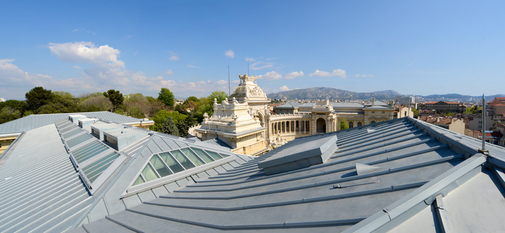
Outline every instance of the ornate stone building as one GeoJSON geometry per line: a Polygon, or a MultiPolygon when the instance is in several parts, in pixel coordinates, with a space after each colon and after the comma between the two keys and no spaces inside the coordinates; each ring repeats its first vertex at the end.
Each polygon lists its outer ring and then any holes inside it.
{"type": "Polygon", "coordinates": [[[231,96],[219,104],[215,100],[214,107],[214,114],[210,117],[206,115],[200,127],[194,130],[202,140],[219,139],[231,147],[233,152],[251,155],[260,154],[265,151],[275,148],[298,137],[308,136],[320,133],[332,132],[338,130],[341,121],[346,120],[351,128],[393,119],[393,108],[379,101],[374,101],[369,106],[355,103],[331,103],[327,100],[301,105],[291,113],[285,114],[270,114],[268,107],[269,100],[266,95],[258,85],[256,76],[245,75],[239,75],[240,83],[231,96]]]}

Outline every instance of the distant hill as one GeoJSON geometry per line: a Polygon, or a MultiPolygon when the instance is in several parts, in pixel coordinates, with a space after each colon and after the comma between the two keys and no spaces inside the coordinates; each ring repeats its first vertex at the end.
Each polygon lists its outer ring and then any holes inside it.
{"type": "Polygon", "coordinates": [[[363,99],[369,99],[374,97],[378,100],[386,100],[393,99],[401,95],[401,94],[393,90],[378,91],[361,93],[350,91],[332,88],[326,87],[313,87],[315,88],[299,89],[293,90],[276,93],[267,94],[268,98],[275,99],[290,99],[288,100],[297,99],[323,99],[328,98],[336,100],[347,100],[354,99],[352,100],[363,99]]]}
{"type": "MultiPolygon", "coordinates": [[[[393,90],[378,91],[372,92],[364,92],[362,93],[338,89],[326,87],[313,87],[315,88],[299,89],[275,93],[267,94],[268,98],[275,99],[291,100],[298,99],[322,99],[329,98],[335,100],[368,100],[374,97],[378,100],[390,100],[403,95],[393,90]]],[[[451,94],[437,94],[424,96],[416,95],[416,98],[421,98],[425,101],[454,101],[473,102],[481,100],[481,96],[473,96],[453,93],[451,94]]],[[[505,94],[497,94],[495,95],[486,96],[486,100],[490,101],[497,97],[505,97],[505,94]]]]}
{"type": "MultiPolygon", "coordinates": [[[[422,97],[426,100],[436,100],[461,101],[476,101],[480,100],[483,96],[474,96],[457,94],[453,93],[454,94],[439,94],[424,96],[419,96],[422,97]]],[[[505,97],[505,95],[503,94],[497,94],[495,95],[485,96],[486,100],[490,101],[494,100],[495,97],[505,97]]]]}

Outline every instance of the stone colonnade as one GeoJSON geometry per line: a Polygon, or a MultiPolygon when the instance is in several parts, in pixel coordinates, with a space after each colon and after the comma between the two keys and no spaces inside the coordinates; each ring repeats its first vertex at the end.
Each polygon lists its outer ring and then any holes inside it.
{"type": "Polygon", "coordinates": [[[310,121],[308,120],[287,120],[283,121],[279,121],[270,123],[271,129],[272,134],[310,134],[310,121]]]}

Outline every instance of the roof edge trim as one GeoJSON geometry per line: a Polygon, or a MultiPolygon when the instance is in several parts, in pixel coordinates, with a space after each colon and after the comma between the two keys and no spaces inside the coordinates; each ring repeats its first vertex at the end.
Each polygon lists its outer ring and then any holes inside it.
{"type": "Polygon", "coordinates": [[[413,208],[419,205],[428,205],[440,194],[446,194],[454,189],[479,172],[480,172],[480,166],[486,163],[486,156],[481,155],[479,156],[473,156],[422,186],[418,189],[390,205],[383,210],[367,218],[363,221],[344,231],[345,232],[370,232],[386,226],[386,224],[396,222],[395,219],[404,214],[413,208]],[[458,182],[463,178],[462,182],[458,182]]]}

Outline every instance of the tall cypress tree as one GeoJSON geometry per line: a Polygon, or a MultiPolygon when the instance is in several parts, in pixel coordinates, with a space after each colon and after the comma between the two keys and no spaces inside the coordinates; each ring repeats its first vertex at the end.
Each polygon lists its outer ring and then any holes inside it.
{"type": "Polygon", "coordinates": [[[175,136],[179,136],[179,131],[175,124],[173,120],[170,116],[168,116],[163,124],[161,128],[161,132],[163,133],[170,134],[175,136]]]}

